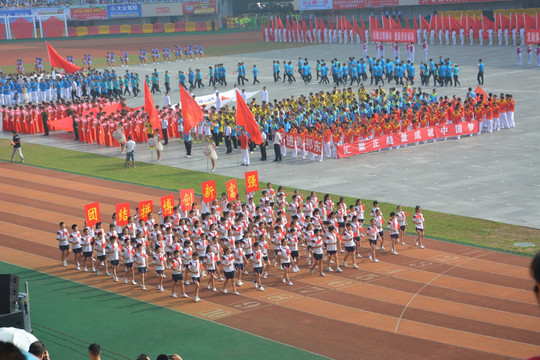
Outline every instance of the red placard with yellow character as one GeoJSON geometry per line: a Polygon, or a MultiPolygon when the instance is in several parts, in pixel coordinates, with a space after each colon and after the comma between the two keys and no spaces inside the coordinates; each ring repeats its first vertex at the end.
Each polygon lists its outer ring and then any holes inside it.
{"type": "Polygon", "coordinates": [[[142,220],[147,221],[149,213],[153,212],[153,204],[152,200],[146,200],[148,201],[143,201],[139,202],[139,219],[142,220]]]}
{"type": "Polygon", "coordinates": [[[226,187],[228,199],[229,202],[232,202],[237,199],[236,198],[238,194],[238,190],[237,183],[236,179],[229,180],[231,181],[226,182],[226,187]]]}
{"type": "Polygon", "coordinates": [[[99,202],[93,202],[95,203],[88,204],[84,206],[86,219],[86,225],[89,227],[94,225],[101,220],[99,204],[99,202]]]}
{"type": "Polygon", "coordinates": [[[180,202],[181,210],[184,212],[191,210],[193,202],[194,202],[194,189],[181,189],[180,192],[180,202]]]}
{"type": "Polygon", "coordinates": [[[246,193],[255,192],[259,190],[259,186],[258,171],[254,170],[256,171],[246,172],[245,175],[246,193]]]}
{"type": "Polygon", "coordinates": [[[130,215],[130,204],[131,203],[127,202],[125,203],[117,204],[116,207],[116,225],[119,226],[123,226],[128,224],[128,219],[130,215]]]}
{"type": "Polygon", "coordinates": [[[215,180],[210,180],[212,181],[206,181],[201,184],[202,188],[202,201],[206,203],[212,202],[213,200],[217,198],[216,188],[215,184],[215,180]]]}

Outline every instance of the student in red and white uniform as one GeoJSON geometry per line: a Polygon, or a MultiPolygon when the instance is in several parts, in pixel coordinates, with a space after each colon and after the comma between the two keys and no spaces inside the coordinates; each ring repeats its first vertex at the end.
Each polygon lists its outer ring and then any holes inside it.
{"type": "Polygon", "coordinates": [[[108,242],[105,238],[105,233],[101,231],[97,233],[97,239],[95,242],[94,247],[96,254],[97,260],[97,264],[95,268],[96,275],[99,275],[99,267],[104,264],[105,270],[106,275],[110,275],[108,267],[107,256],[107,248],[108,242]]]}
{"type": "Polygon", "coordinates": [[[339,266],[339,262],[337,250],[338,250],[338,237],[337,230],[333,225],[329,225],[327,233],[325,237],[325,241],[327,254],[327,272],[334,272],[329,263],[333,260],[337,267],[336,270],[338,273],[343,272],[339,266]]]}
{"type": "Polygon", "coordinates": [[[271,202],[273,202],[275,201],[275,197],[276,193],[272,187],[272,184],[270,182],[266,184],[268,185],[267,186],[266,190],[268,197],[269,197],[271,202]]]}
{"type": "Polygon", "coordinates": [[[318,229],[313,230],[314,235],[311,241],[311,248],[313,251],[313,260],[311,264],[310,273],[313,274],[315,268],[318,267],[320,272],[320,276],[325,276],[323,269],[322,261],[324,252],[324,243],[322,238],[320,235],[320,230],[318,229]]]}
{"type": "Polygon", "coordinates": [[[234,263],[237,276],[237,283],[238,287],[243,285],[242,279],[242,275],[244,270],[244,262],[247,262],[242,245],[242,241],[240,240],[236,240],[235,243],[235,247],[232,252],[234,256],[234,263]]]}
{"type": "MultiPolygon", "coordinates": [[[[373,200],[373,208],[370,213],[372,218],[376,217],[377,216],[376,214],[377,210],[380,210],[379,206],[379,202],[375,200],[374,202],[373,200]]],[[[381,210],[381,214],[382,216],[382,212],[381,210]]]]}
{"type": "Polygon", "coordinates": [[[224,278],[220,270],[221,260],[220,260],[223,253],[223,249],[221,245],[218,240],[218,237],[213,237],[211,247],[212,245],[212,251],[215,257],[216,264],[215,269],[215,273],[214,277],[218,279],[220,280],[218,281],[224,281],[224,278]]]}
{"type": "Polygon", "coordinates": [[[222,288],[223,293],[227,293],[226,285],[230,280],[232,283],[232,287],[234,295],[240,295],[237,291],[236,284],[234,280],[235,276],[235,262],[234,255],[231,254],[231,248],[225,246],[223,255],[221,261],[223,265],[223,269],[225,276],[225,280],[223,284],[223,290],[222,288]]]}
{"type": "Polygon", "coordinates": [[[154,249],[153,260],[152,258],[152,263],[154,266],[156,273],[158,277],[158,284],[157,289],[160,291],[164,291],[163,285],[164,271],[165,267],[166,257],[161,246],[160,245],[156,245],[154,249]]]}
{"type": "Polygon", "coordinates": [[[193,252],[192,242],[189,239],[184,241],[184,245],[182,251],[182,258],[184,266],[184,276],[185,280],[184,280],[186,285],[190,285],[189,278],[189,276],[188,265],[192,258],[193,252]]]}
{"type": "Polygon", "coordinates": [[[362,226],[363,222],[358,219],[358,215],[354,215],[351,219],[351,222],[353,234],[353,239],[355,243],[355,256],[356,258],[360,258],[363,256],[360,254],[361,242],[361,237],[365,236],[365,234],[364,230],[362,226]]]}
{"type": "Polygon", "coordinates": [[[355,206],[355,210],[358,218],[358,221],[362,224],[364,223],[364,219],[365,219],[364,215],[365,209],[365,205],[363,204],[361,199],[357,199],[355,206]]]}
{"type": "Polygon", "coordinates": [[[297,228],[291,227],[288,234],[286,238],[287,242],[288,245],[291,252],[291,271],[296,273],[300,271],[298,267],[299,259],[299,237],[297,232],[297,228]]]}
{"type": "Polygon", "coordinates": [[[205,252],[205,256],[203,260],[203,265],[206,270],[207,274],[209,275],[209,279],[207,284],[207,288],[214,292],[218,291],[215,287],[215,276],[217,265],[217,261],[218,257],[214,251],[214,245],[208,245],[205,252]]]}
{"type": "Polygon", "coordinates": [[[82,256],[81,235],[77,225],[73,224],[71,228],[72,228],[72,232],[69,237],[69,243],[70,241],[72,251],[74,255],[74,261],[76,265],[76,269],[80,271],[80,260],[82,256]]]}
{"type": "Polygon", "coordinates": [[[146,253],[142,244],[137,244],[137,252],[136,250],[134,261],[137,266],[138,272],[140,277],[139,279],[139,283],[141,287],[142,290],[146,290],[145,283],[145,278],[147,270],[147,260],[148,256],[146,253]]]}
{"type": "Polygon", "coordinates": [[[343,267],[347,267],[347,259],[351,256],[353,263],[352,267],[355,269],[358,269],[356,262],[355,254],[356,250],[356,243],[355,245],[353,226],[351,223],[347,223],[343,235],[343,240],[346,252],[343,262],[343,267]]]}
{"type": "Polygon", "coordinates": [[[366,231],[368,238],[369,244],[371,248],[371,253],[370,251],[369,259],[374,261],[375,262],[379,262],[379,261],[376,256],[377,242],[379,240],[381,240],[380,235],[378,229],[376,225],[376,221],[373,217],[370,221],[370,225],[368,227],[366,231]]]}
{"type": "MultiPolygon", "coordinates": [[[[207,239],[206,238],[207,235],[203,234],[201,239],[197,242],[195,244],[195,251],[197,251],[199,255],[199,259],[202,263],[203,262],[206,255],[206,250],[209,245],[209,243],[207,239]]],[[[202,273],[202,277],[206,276],[205,270],[203,268],[202,273]]]]}
{"type": "Polygon", "coordinates": [[[181,251],[175,250],[173,254],[173,258],[171,263],[172,273],[172,279],[173,283],[172,288],[172,297],[176,298],[178,296],[175,291],[178,282],[180,283],[182,292],[182,297],[186,298],[189,296],[185,292],[185,288],[183,278],[183,267],[181,255],[181,251]]]}
{"type": "Polygon", "coordinates": [[[57,231],[56,238],[57,242],[58,240],[59,247],[61,254],[61,262],[62,266],[66,267],[67,265],[67,257],[68,257],[70,253],[69,246],[69,235],[70,235],[68,230],[66,227],[64,222],[60,222],[59,225],[59,230],[57,231]]]}
{"type": "Polygon", "coordinates": [[[283,239],[283,235],[281,231],[281,227],[276,225],[274,228],[274,232],[272,238],[274,257],[273,262],[274,260],[274,266],[277,266],[278,256],[279,251],[281,247],[281,243],[283,239]]]}
{"type": "Polygon", "coordinates": [[[188,263],[188,267],[190,274],[191,279],[196,287],[194,301],[197,302],[202,301],[199,297],[200,284],[201,276],[201,270],[202,266],[200,261],[198,252],[193,252],[192,258],[190,262],[188,263]]]}
{"type": "Polygon", "coordinates": [[[383,225],[385,221],[385,220],[380,209],[379,209],[377,210],[376,211],[376,216],[374,217],[375,221],[375,224],[378,230],[381,243],[380,244],[380,248],[385,251],[384,242],[384,234],[383,225]]]}
{"type": "Polygon", "coordinates": [[[240,241],[242,241],[241,245],[244,252],[244,255],[246,259],[246,263],[244,267],[243,274],[247,275],[249,273],[246,268],[248,262],[251,263],[251,258],[253,253],[253,249],[252,248],[253,244],[252,235],[250,231],[248,230],[245,235],[243,239],[240,241]]]}
{"type": "MultiPolygon", "coordinates": [[[[93,249],[92,245],[93,241],[93,237],[90,235],[90,231],[88,227],[83,228],[83,235],[81,238],[81,243],[83,255],[83,264],[84,272],[88,272],[87,265],[87,260],[93,256],[93,249]]],[[[95,270],[92,264],[92,269],[95,273],[95,270]]],[[[91,263],[93,262],[90,260],[91,263]]]]}
{"type": "Polygon", "coordinates": [[[402,245],[405,245],[404,239],[404,235],[406,230],[407,224],[407,219],[406,214],[403,210],[401,205],[397,205],[397,211],[396,215],[398,220],[399,226],[399,243],[400,241],[402,245]]]}
{"type": "Polygon", "coordinates": [[[115,282],[119,282],[117,275],[117,270],[119,263],[121,248],[118,243],[116,236],[109,236],[109,242],[106,247],[106,251],[109,258],[109,261],[112,267],[112,277],[115,282]]]}
{"type": "Polygon", "coordinates": [[[415,241],[416,245],[423,250],[424,246],[423,241],[424,237],[425,225],[425,220],[421,212],[421,207],[417,205],[415,208],[415,213],[413,217],[413,223],[414,223],[416,227],[417,237],[415,241]]]}
{"type": "Polygon", "coordinates": [[[262,286],[261,279],[263,271],[263,252],[262,254],[260,243],[256,241],[253,245],[253,252],[252,261],[253,269],[255,277],[254,283],[255,287],[260,291],[264,291],[264,287],[262,286]]]}
{"type": "Polygon", "coordinates": [[[291,257],[291,251],[288,246],[286,239],[282,239],[281,243],[281,247],[278,253],[278,257],[280,261],[281,265],[281,269],[283,270],[282,281],[291,287],[293,284],[289,276],[292,258],[291,257]]]}
{"type": "Polygon", "coordinates": [[[396,212],[390,212],[390,217],[387,223],[387,226],[390,234],[391,244],[391,248],[392,254],[397,255],[396,246],[399,241],[399,233],[400,229],[399,226],[399,222],[396,216],[396,212]]]}
{"type": "Polygon", "coordinates": [[[268,252],[268,245],[267,236],[264,234],[260,234],[258,237],[258,241],[262,256],[263,270],[262,279],[266,279],[268,275],[268,270],[270,265],[269,261],[268,252]]]}
{"type": "Polygon", "coordinates": [[[132,280],[132,284],[135,285],[136,283],[134,279],[134,271],[133,267],[135,252],[135,248],[131,245],[131,241],[128,237],[124,241],[124,245],[122,248],[121,255],[123,260],[124,268],[124,283],[127,284],[128,282],[128,276],[130,276],[132,280]]]}
{"type": "Polygon", "coordinates": [[[335,207],[333,202],[329,194],[325,194],[324,199],[324,207],[327,212],[328,213],[329,213],[335,210],[335,207]]]}

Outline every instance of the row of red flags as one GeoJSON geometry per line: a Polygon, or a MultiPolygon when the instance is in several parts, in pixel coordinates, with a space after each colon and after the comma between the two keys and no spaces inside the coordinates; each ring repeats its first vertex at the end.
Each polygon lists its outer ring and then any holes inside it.
{"type": "MultiPolygon", "coordinates": [[[[411,22],[406,15],[404,24],[390,16],[381,16],[381,22],[378,17],[369,16],[369,29],[397,29],[446,30],[459,32],[461,27],[467,31],[472,27],[474,31],[491,29],[495,31],[500,28],[510,30],[515,27],[517,29],[540,29],[540,14],[532,15],[525,13],[520,14],[514,13],[507,16],[500,13],[494,15],[494,20],[490,20],[483,14],[479,17],[469,14],[462,15],[458,18],[451,15],[431,15],[429,22],[424,16],[413,17],[411,22]]],[[[353,15],[352,23],[343,16],[327,17],[326,24],[322,17],[294,19],[286,17],[285,24],[279,16],[275,16],[266,20],[266,25],[261,21],[262,38],[271,41],[275,41],[276,30],[281,31],[285,30],[290,34],[292,42],[315,42],[314,38],[305,34],[321,31],[330,30],[352,31],[365,41],[365,33],[366,27],[361,16],[360,21],[360,27],[353,15]]]]}
{"type": "MultiPolygon", "coordinates": [[[[94,202],[84,206],[86,222],[86,226],[92,226],[101,221],[101,215],[99,202],[94,202]]],[[[190,211],[195,200],[195,196],[194,189],[179,189],[179,206],[183,212],[190,211]]],[[[202,202],[206,203],[210,203],[217,198],[216,185],[215,180],[201,182],[202,196],[202,202]]],[[[121,226],[127,225],[130,214],[130,202],[116,204],[116,225],[121,226]]],[[[257,170],[244,173],[245,181],[245,187],[246,193],[251,193],[259,190],[259,181],[257,170]]],[[[170,194],[160,198],[162,217],[173,215],[175,205],[175,194],[170,194]]],[[[153,200],[138,201],[138,213],[139,219],[146,221],[149,214],[153,212],[153,200]]],[[[236,200],[238,193],[238,188],[236,178],[226,182],[226,189],[228,201],[231,202],[236,200]]]]}
{"type": "MultiPolygon", "coordinates": [[[[236,100],[236,122],[237,126],[242,126],[250,135],[251,141],[258,145],[263,142],[259,127],[251,111],[240,94],[237,89],[236,100]]],[[[188,134],[191,129],[201,123],[204,119],[202,110],[190,94],[186,91],[184,87],[180,86],[180,100],[182,107],[182,115],[185,133],[188,134]]],[[[82,70],[82,68],[69,62],[65,59],[47,42],[47,49],[51,66],[62,68],[68,73],[78,72],[82,70]]],[[[153,128],[157,130],[161,128],[160,120],[149,88],[146,82],[144,82],[144,101],[145,99],[144,109],[148,116],[153,128]]]]}

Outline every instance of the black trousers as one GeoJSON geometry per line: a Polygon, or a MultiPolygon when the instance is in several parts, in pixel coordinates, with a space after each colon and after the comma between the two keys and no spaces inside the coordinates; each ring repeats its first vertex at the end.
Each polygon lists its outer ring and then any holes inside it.
{"type": "Polygon", "coordinates": [[[266,149],[266,145],[264,141],[260,146],[261,158],[262,161],[266,161],[267,159],[266,149]]]}
{"type": "Polygon", "coordinates": [[[282,159],[281,151],[280,146],[279,144],[274,144],[275,160],[273,161],[281,161],[282,159]]]}
{"type": "Polygon", "coordinates": [[[232,145],[231,138],[227,136],[226,138],[225,136],[226,153],[232,153],[232,145]]]}
{"type": "Polygon", "coordinates": [[[168,140],[169,138],[168,133],[168,129],[166,128],[162,128],[162,133],[164,141],[164,145],[168,145],[168,140]]]}
{"type": "Polygon", "coordinates": [[[186,141],[184,142],[186,150],[186,155],[191,156],[191,154],[192,142],[190,141],[186,141]]]}

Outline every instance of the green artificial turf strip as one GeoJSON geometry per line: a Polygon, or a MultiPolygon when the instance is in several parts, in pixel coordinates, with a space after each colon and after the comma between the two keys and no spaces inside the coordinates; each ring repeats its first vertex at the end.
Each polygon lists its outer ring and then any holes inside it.
{"type": "Polygon", "coordinates": [[[24,291],[24,281],[29,283],[29,298],[31,319],[35,336],[45,343],[52,359],[88,359],[88,345],[95,342],[102,346],[102,359],[135,359],[140,353],[147,353],[153,360],[161,353],[169,354],[178,353],[184,360],[195,359],[210,359],[229,358],[251,360],[255,354],[260,354],[265,359],[324,359],[317,355],[215,323],[114,293],[88,286],[22,267],[0,262],[0,273],[18,275],[20,279],[20,290],[24,291]]]}
{"type": "MultiPolygon", "coordinates": [[[[136,169],[126,170],[123,166],[123,159],[70,150],[60,149],[47,146],[24,143],[25,163],[30,165],[119,181],[171,190],[176,194],[179,189],[194,189],[196,194],[201,194],[201,181],[216,180],[217,196],[226,191],[225,182],[231,179],[230,177],[193,171],[148,163],[138,162],[136,169]]],[[[426,236],[501,251],[530,256],[536,252],[540,246],[540,230],[469,217],[454,215],[433,211],[423,208],[421,212],[425,215],[427,225],[426,236]],[[513,246],[515,242],[533,242],[536,247],[522,248],[513,246]]],[[[10,141],[4,138],[0,143],[0,160],[8,161],[11,153],[10,141]]],[[[390,212],[396,210],[396,205],[383,203],[379,205],[387,219],[390,212]]],[[[411,218],[414,213],[414,208],[405,206],[403,210],[409,213],[409,231],[415,232],[411,218]]],[[[372,200],[363,199],[366,209],[366,219],[369,219],[369,213],[372,207],[372,200]]],[[[242,195],[246,186],[243,178],[236,181],[242,195]]],[[[355,204],[355,198],[345,197],[347,205],[355,204]]],[[[335,202],[339,199],[339,194],[331,194],[335,202]]],[[[309,190],[299,191],[305,196],[309,195],[309,190]]],[[[291,194],[294,189],[285,187],[287,193],[291,194]]],[[[260,192],[267,185],[260,182],[260,192]]],[[[276,181],[272,181],[275,189],[279,185],[276,181]]],[[[321,199],[324,194],[317,194],[321,199]]]]}

